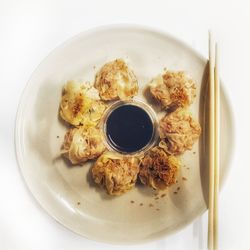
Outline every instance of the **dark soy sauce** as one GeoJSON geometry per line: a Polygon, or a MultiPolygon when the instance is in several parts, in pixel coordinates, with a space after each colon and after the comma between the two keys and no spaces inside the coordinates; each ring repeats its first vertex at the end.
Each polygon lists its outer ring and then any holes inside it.
{"type": "Polygon", "coordinates": [[[135,152],[141,149],[147,145],[150,141],[153,135],[153,124],[151,119],[147,112],[141,108],[134,105],[129,104],[120,106],[111,112],[111,113],[107,119],[106,126],[106,131],[108,139],[113,148],[114,148],[121,152],[130,153],[135,152]]]}

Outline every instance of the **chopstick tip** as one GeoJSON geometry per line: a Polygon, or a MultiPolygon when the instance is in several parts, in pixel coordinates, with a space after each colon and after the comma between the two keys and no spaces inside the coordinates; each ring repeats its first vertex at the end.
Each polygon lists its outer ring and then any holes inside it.
{"type": "Polygon", "coordinates": [[[210,44],[214,44],[214,38],[212,30],[211,29],[209,30],[208,31],[209,40],[210,44]]]}

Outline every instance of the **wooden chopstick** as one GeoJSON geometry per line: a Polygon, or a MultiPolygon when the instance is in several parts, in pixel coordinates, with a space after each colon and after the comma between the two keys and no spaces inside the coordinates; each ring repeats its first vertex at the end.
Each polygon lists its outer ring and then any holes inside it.
{"type": "Polygon", "coordinates": [[[220,90],[219,69],[218,47],[217,43],[216,42],[215,49],[215,85],[214,89],[215,93],[214,95],[215,99],[215,127],[214,125],[215,131],[215,140],[214,138],[215,145],[214,150],[215,150],[214,154],[215,158],[214,167],[214,236],[213,234],[214,242],[214,249],[217,250],[218,248],[218,210],[219,204],[218,206],[219,200],[219,184],[220,168],[219,170],[220,164],[219,160],[220,140],[220,90]]]}
{"type": "Polygon", "coordinates": [[[218,206],[219,184],[219,138],[220,130],[219,132],[220,122],[220,88],[219,79],[218,56],[218,48],[217,43],[215,46],[211,33],[209,33],[209,202],[208,225],[208,250],[218,250],[218,206]]]}
{"type": "Polygon", "coordinates": [[[213,249],[214,222],[213,217],[214,219],[214,164],[214,112],[214,49],[213,38],[211,33],[209,33],[209,200],[208,221],[208,249],[211,250],[213,249]]]}

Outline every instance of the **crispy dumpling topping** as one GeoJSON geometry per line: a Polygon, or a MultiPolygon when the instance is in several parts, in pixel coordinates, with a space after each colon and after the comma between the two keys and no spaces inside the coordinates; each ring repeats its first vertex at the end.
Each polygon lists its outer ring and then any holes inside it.
{"type": "Polygon", "coordinates": [[[139,161],[137,158],[129,156],[130,157],[111,152],[106,152],[98,158],[92,169],[92,175],[95,182],[96,183],[104,188],[108,194],[113,195],[120,195],[130,190],[135,184],[139,170],[139,161]]]}
{"type": "Polygon", "coordinates": [[[84,125],[85,127],[97,125],[101,118],[104,111],[105,111],[106,107],[104,103],[97,98],[99,98],[97,90],[93,86],[86,84],[77,83],[73,81],[69,81],[64,87],[63,95],[61,100],[60,107],[60,115],[62,119],[71,124],[76,126],[80,125],[84,125]]]}
{"type": "Polygon", "coordinates": [[[128,66],[122,59],[117,59],[107,63],[100,69],[101,70],[97,73],[94,86],[99,92],[101,99],[106,101],[122,99],[123,100],[129,99],[136,95],[138,91],[138,85],[137,80],[132,70],[128,66]]]}
{"type": "Polygon", "coordinates": [[[196,87],[195,82],[182,71],[175,72],[171,71],[167,71],[162,75],[158,76],[151,81],[149,85],[151,93],[158,102],[166,109],[175,109],[179,107],[186,107],[193,103],[194,99],[196,95],[196,87]]]}
{"type": "Polygon", "coordinates": [[[168,114],[160,120],[159,125],[159,133],[161,140],[159,146],[165,149],[168,153],[177,155],[183,153],[187,150],[191,150],[194,143],[199,137],[201,133],[201,128],[199,122],[194,120],[189,112],[182,110],[176,110],[175,112],[168,114]]]}
{"type": "Polygon", "coordinates": [[[86,162],[87,160],[94,159],[101,155],[104,151],[105,150],[105,146],[103,143],[101,132],[97,128],[93,127],[86,128],[84,127],[80,127],[78,128],[73,128],[68,131],[65,136],[63,145],[62,146],[62,154],[71,161],[72,164],[76,164],[86,162]]]}
{"type": "Polygon", "coordinates": [[[146,153],[144,157],[141,162],[140,169],[139,177],[142,183],[155,189],[163,190],[172,185],[176,183],[176,178],[178,170],[180,164],[179,160],[175,156],[167,154],[162,148],[158,147],[154,147],[146,153]]]}

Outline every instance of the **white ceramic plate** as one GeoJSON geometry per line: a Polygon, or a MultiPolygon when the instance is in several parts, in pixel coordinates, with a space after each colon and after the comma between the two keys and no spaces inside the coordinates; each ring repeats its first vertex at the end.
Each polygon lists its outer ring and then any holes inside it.
{"type": "MultiPolygon", "coordinates": [[[[207,143],[207,93],[206,89],[207,75],[206,59],[178,40],[163,33],[139,26],[109,26],[82,33],[63,44],[51,53],[39,66],[33,74],[23,94],[19,107],[16,124],[16,149],[18,161],[25,181],[34,196],[41,205],[52,217],[71,230],[90,239],[112,243],[123,243],[127,244],[148,241],[173,232],[187,225],[207,209],[208,186],[207,143]],[[162,72],[164,67],[173,70],[185,70],[197,81],[198,93],[196,100],[191,109],[195,117],[200,120],[203,132],[199,142],[195,144],[193,150],[184,154],[182,158],[185,167],[181,168],[178,183],[165,192],[166,196],[155,200],[151,189],[142,186],[138,186],[126,194],[119,197],[110,197],[94,185],[89,174],[90,163],[83,166],[70,167],[59,157],[60,149],[66,129],[65,125],[58,120],[58,110],[63,84],[70,79],[93,81],[96,71],[106,62],[116,58],[123,58],[128,61],[138,78],[141,88],[153,77],[162,72]],[[179,186],[178,194],[173,194],[179,186]],[[182,180],[182,176],[187,177],[186,181],[182,180]]],[[[221,165],[221,180],[223,181],[228,168],[233,142],[232,118],[223,87],[221,93],[221,165]]]]}

